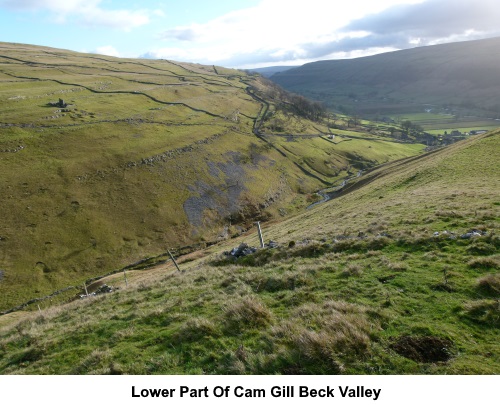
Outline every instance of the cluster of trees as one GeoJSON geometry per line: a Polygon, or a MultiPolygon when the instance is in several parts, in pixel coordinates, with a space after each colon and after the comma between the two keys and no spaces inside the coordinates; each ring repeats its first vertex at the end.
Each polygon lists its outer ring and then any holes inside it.
{"type": "Polygon", "coordinates": [[[267,79],[262,78],[266,86],[266,96],[276,103],[277,108],[292,112],[297,115],[311,120],[316,122],[322,120],[326,115],[326,109],[322,103],[310,100],[301,95],[290,93],[271,81],[267,79]]]}
{"type": "Polygon", "coordinates": [[[287,102],[295,111],[298,115],[316,122],[322,120],[326,114],[326,110],[322,103],[314,101],[309,100],[303,96],[295,94],[289,94],[287,102]]]}
{"type": "Polygon", "coordinates": [[[413,123],[409,120],[405,120],[400,124],[404,134],[408,136],[411,135],[415,135],[420,134],[425,131],[424,130],[422,126],[418,124],[413,123]]]}

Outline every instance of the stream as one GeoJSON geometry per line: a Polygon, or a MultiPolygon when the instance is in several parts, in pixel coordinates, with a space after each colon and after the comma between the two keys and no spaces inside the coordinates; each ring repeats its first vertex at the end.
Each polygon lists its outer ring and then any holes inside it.
{"type": "Polygon", "coordinates": [[[334,187],[330,187],[322,189],[315,193],[318,194],[322,197],[322,199],[307,206],[306,209],[307,210],[313,207],[326,202],[336,197],[336,194],[340,192],[347,183],[354,178],[358,178],[363,175],[363,170],[359,170],[356,176],[346,177],[339,186],[334,187]]]}

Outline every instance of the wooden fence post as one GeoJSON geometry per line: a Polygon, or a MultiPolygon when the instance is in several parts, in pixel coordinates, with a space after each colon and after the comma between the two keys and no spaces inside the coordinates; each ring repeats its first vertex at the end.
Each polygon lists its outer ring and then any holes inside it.
{"type": "Polygon", "coordinates": [[[178,265],[170,251],[167,248],[167,251],[170,257],[178,271],[181,272],[181,271],[178,265]]]}
{"type": "Polygon", "coordinates": [[[258,221],[255,223],[257,224],[259,239],[260,240],[261,248],[263,248],[265,247],[264,242],[260,225],[260,222],[258,221]]]}

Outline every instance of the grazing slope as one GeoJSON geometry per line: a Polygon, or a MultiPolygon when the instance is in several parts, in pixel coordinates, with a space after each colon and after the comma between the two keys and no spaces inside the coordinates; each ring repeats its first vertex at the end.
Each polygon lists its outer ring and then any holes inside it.
{"type": "Polygon", "coordinates": [[[336,108],[342,108],[351,113],[382,115],[399,113],[422,112],[426,109],[448,107],[471,114],[478,114],[489,117],[500,115],[500,105],[497,98],[500,93],[500,56],[498,52],[500,45],[500,38],[489,39],[422,47],[347,60],[331,60],[311,63],[273,75],[272,80],[287,89],[324,102],[336,108]]]}
{"type": "Polygon", "coordinates": [[[44,373],[109,374],[257,373],[276,374],[498,374],[500,370],[500,348],[498,344],[500,318],[499,195],[500,167],[495,153],[500,147],[500,131],[479,136],[432,153],[388,164],[353,183],[340,197],[280,223],[267,224],[263,233],[280,244],[278,248],[260,250],[256,253],[236,260],[219,253],[241,242],[258,243],[254,234],[205,250],[206,257],[182,265],[184,272],[165,272],[165,267],[129,274],[129,286],[125,287],[122,275],[106,280],[122,290],[54,308],[43,307],[41,314],[17,315],[17,322],[7,316],[0,319],[5,326],[0,331],[0,372],[29,374],[44,373]]]}
{"type": "MultiPolygon", "coordinates": [[[[269,139],[258,131],[260,127],[268,132],[264,115],[276,112],[274,101],[266,98],[267,86],[260,78],[220,67],[155,60],[122,59],[19,44],[0,43],[0,202],[2,217],[0,224],[0,312],[67,286],[81,285],[85,279],[104,274],[148,256],[187,246],[199,246],[241,233],[256,219],[267,219],[293,212],[307,205],[308,194],[345,175],[348,167],[361,163],[371,165],[415,154],[422,148],[375,139],[362,142],[360,153],[353,157],[349,142],[342,148],[322,140],[293,138],[294,153],[287,154],[280,145],[282,138],[269,139]]],[[[286,113],[297,134],[328,132],[326,126],[286,113]]]]}

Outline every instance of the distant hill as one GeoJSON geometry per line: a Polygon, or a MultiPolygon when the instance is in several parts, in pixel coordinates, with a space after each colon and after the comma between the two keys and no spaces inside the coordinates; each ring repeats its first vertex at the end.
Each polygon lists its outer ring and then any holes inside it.
{"type": "Polygon", "coordinates": [[[330,106],[350,113],[369,114],[382,114],[402,112],[422,112],[426,109],[437,109],[446,108],[465,114],[500,117],[500,38],[488,39],[421,47],[348,60],[330,60],[311,63],[273,75],[272,80],[288,90],[293,91],[323,102],[330,106]]]}
{"type": "Polygon", "coordinates": [[[284,72],[295,67],[296,66],[273,66],[269,67],[250,69],[246,69],[250,72],[255,72],[260,74],[265,77],[269,77],[268,78],[277,73],[284,72]]]}

